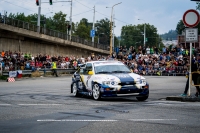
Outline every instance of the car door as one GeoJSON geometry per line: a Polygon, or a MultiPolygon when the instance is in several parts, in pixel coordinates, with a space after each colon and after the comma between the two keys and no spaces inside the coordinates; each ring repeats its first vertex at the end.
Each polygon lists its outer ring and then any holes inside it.
{"type": "Polygon", "coordinates": [[[91,80],[90,80],[92,76],[93,75],[88,75],[88,72],[91,71],[92,71],[92,63],[87,63],[85,68],[83,70],[83,75],[81,75],[81,78],[83,82],[86,87],[87,90],[91,90],[91,80]]]}

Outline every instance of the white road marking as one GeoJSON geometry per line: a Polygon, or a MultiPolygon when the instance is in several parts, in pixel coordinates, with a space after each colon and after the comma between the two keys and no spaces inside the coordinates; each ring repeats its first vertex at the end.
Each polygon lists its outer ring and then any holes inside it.
{"type": "MultiPolygon", "coordinates": [[[[61,120],[49,119],[45,119],[41,120],[37,120],[37,122],[110,122],[125,121],[123,120],[76,120],[68,119],[70,120],[66,119],[61,120]]],[[[128,121],[177,121],[177,119],[128,119],[128,121]]]]}
{"type": "Polygon", "coordinates": [[[39,122],[110,122],[119,121],[117,120],[72,120],[68,119],[70,120],[65,119],[61,120],[47,119],[43,119],[45,120],[36,120],[39,122]]]}
{"type": "Polygon", "coordinates": [[[177,119],[128,119],[131,121],[177,121],[177,119]]]}
{"type": "Polygon", "coordinates": [[[24,106],[58,106],[63,104],[19,104],[17,105],[24,106]]]}

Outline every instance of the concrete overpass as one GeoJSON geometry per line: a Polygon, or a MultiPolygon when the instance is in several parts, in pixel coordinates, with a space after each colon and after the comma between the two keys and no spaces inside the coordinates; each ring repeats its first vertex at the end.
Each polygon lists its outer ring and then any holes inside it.
{"type": "Polygon", "coordinates": [[[67,39],[70,37],[66,35],[66,34],[51,30],[42,28],[41,26],[40,32],[41,33],[37,32],[37,26],[19,20],[15,20],[10,18],[6,18],[5,22],[0,23],[0,53],[2,50],[6,51],[10,50],[14,52],[15,51],[19,51],[25,53],[30,53],[33,55],[40,53],[44,54],[48,54],[52,56],[55,55],[64,55],[62,56],[70,55],[83,56],[81,55],[87,56],[92,54],[90,53],[94,53],[96,55],[100,54],[101,55],[109,55],[109,50],[107,46],[101,44],[93,43],[89,42],[84,39],[72,36],[71,40],[67,39]]]}

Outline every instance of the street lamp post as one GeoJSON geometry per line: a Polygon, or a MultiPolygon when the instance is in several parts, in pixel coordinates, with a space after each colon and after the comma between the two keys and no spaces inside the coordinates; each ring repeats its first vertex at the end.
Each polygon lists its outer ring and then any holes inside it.
{"type": "Polygon", "coordinates": [[[70,40],[71,42],[72,30],[72,0],[71,1],[70,14],[70,29],[69,30],[70,40]]]}
{"type": "Polygon", "coordinates": [[[144,20],[142,19],[137,19],[139,20],[143,20],[144,22],[144,48],[146,44],[146,24],[144,20]]]}
{"type": "MultiPolygon", "coordinates": [[[[112,24],[113,14],[113,10],[114,6],[121,4],[123,2],[119,2],[121,3],[118,3],[112,6],[111,14],[110,27],[110,55],[112,55],[112,24]]],[[[107,6],[106,8],[108,8],[107,6]]]]}
{"type": "Polygon", "coordinates": [[[40,32],[40,21],[41,7],[41,0],[39,0],[38,14],[37,23],[37,32],[41,33],[40,32]]]}

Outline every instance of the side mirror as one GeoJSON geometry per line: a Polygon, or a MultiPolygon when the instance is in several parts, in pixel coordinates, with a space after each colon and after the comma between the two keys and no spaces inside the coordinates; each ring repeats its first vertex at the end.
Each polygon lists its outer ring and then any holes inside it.
{"type": "Polygon", "coordinates": [[[93,75],[95,73],[93,71],[89,71],[88,74],[89,75],[93,75]]]}

